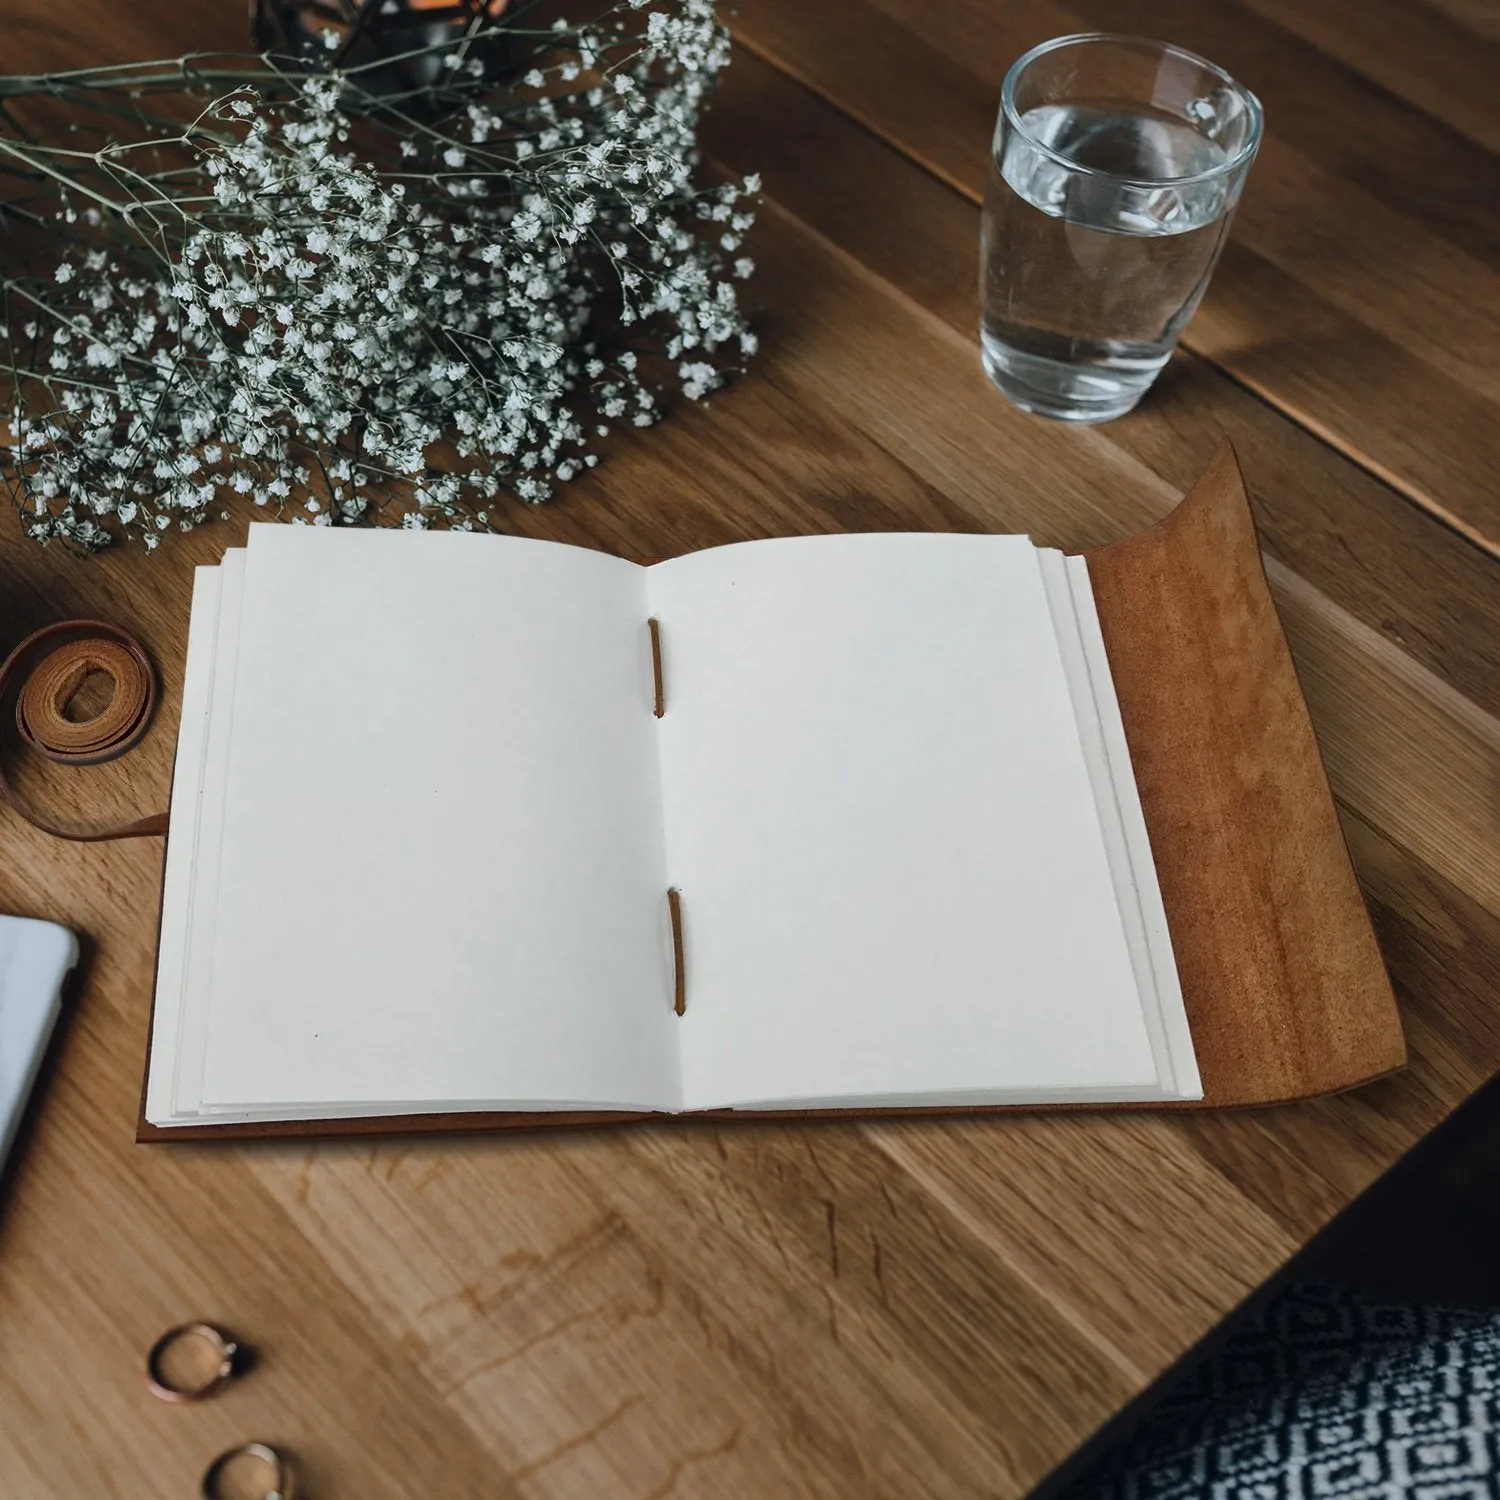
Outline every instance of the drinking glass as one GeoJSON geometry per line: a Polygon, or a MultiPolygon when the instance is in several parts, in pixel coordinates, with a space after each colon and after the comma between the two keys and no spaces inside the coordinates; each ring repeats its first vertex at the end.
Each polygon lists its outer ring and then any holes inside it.
{"type": "Polygon", "coordinates": [[[1066,421],[1092,423],[1120,417],[1135,405],[1164,366],[1207,286],[1261,136],[1262,110],[1256,97],[1217,66],[1181,48],[1141,38],[1095,33],[1062,37],[1033,48],[1014,63],[1004,80],[983,217],[981,252],[982,354],[985,369],[1001,392],[1023,410],[1066,421]]]}

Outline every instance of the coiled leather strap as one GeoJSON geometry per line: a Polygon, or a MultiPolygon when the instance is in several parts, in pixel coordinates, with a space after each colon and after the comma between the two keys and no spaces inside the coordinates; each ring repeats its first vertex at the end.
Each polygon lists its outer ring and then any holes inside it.
{"type": "MultiPolygon", "coordinates": [[[[15,721],[22,741],[45,758],[64,765],[89,766],[113,759],[131,748],[147,729],[157,696],[156,676],[142,648],[127,632],[101,621],[79,620],[49,625],[25,638],[0,665],[0,703],[17,684],[15,721]],[[64,710],[87,676],[102,673],[114,685],[111,699],[98,715],[81,723],[68,718],[64,710]]],[[[115,827],[82,830],[63,827],[32,810],[10,786],[0,762],[0,799],[39,830],[62,839],[89,842],[166,834],[168,816],[162,812],[115,827]]]]}

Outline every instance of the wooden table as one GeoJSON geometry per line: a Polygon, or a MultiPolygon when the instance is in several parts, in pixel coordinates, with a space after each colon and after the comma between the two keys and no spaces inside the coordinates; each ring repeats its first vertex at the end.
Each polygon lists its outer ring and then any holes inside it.
{"type": "MultiPolygon", "coordinates": [[[[151,843],[72,848],[0,819],[0,908],[63,920],[86,935],[85,979],[43,1086],[0,1216],[0,1492],[26,1500],[192,1495],[207,1457],[250,1436],[295,1450],[309,1496],[653,1499],[1021,1496],[1500,1064],[1500,450],[1499,22],[1482,0],[1006,0],[740,0],[739,49],[705,136],[715,162],[764,174],[768,198],[753,244],[763,353],[734,389],[612,449],[608,461],[551,507],[507,511],[512,529],[639,556],[754,536],[837,529],[1029,530],[1044,542],[1084,545],[1159,517],[1226,432],[1237,444],[1253,491],[1279,602],[1409,1033],[1413,1066],[1387,1083],[1301,1107],[1234,1115],[662,1129],[377,1145],[146,1148],[132,1144],[149,1000],[161,850],[151,843]],[[975,350],[976,204],[1000,77],[1008,60],[1043,36],[1101,25],[1169,35],[1218,59],[1262,94],[1271,126],[1226,257],[1183,351],[1140,412],[1105,429],[1072,431],[1017,415],[985,383],[975,350]],[[260,1351],[254,1374],[202,1408],[167,1408],[146,1395],[141,1356],[164,1326],[192,1315],[221,1320],[260,1351]]],[[[162,549],[85,561],[23,542],[8,510],[0,521],[0,640],[64,615],[103,615],[140,632],[164,669],[168,702],[156,732],[121,769],[121,803],[160,807],[167,787],[192,564],[241,539],[244,516],[162,549]]],[[[10,0],[4,64],[26,70],[237,44],[242,4],[10,0]]]]}

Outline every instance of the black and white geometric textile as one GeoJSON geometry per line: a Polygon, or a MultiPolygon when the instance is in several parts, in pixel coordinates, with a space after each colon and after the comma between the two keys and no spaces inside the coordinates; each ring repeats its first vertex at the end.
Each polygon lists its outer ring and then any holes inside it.
{"type": "Polygon", "coordinates": [[[1068,1486],[1061,1500],[1500,1500],[1500,1311],[1392,1304],[1346,1288],[1304,1283],[1293,1285],[1166,1398],[1123,1450],[1106,1455],[1090,1473],[1068,1486]]]}

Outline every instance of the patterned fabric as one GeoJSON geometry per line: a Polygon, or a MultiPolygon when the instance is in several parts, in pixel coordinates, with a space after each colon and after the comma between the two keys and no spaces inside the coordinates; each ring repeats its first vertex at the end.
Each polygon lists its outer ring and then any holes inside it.
{"type": "Polygon", "coordinates": [[[1500,1312],[1384,1303],[1349,1289],[1302,1283],[1292,1286],[1163,1401],[1132,1440],[1066,1489],[1061,1500],[1496,1500],[1500,1495],[1500,1312]]]}

